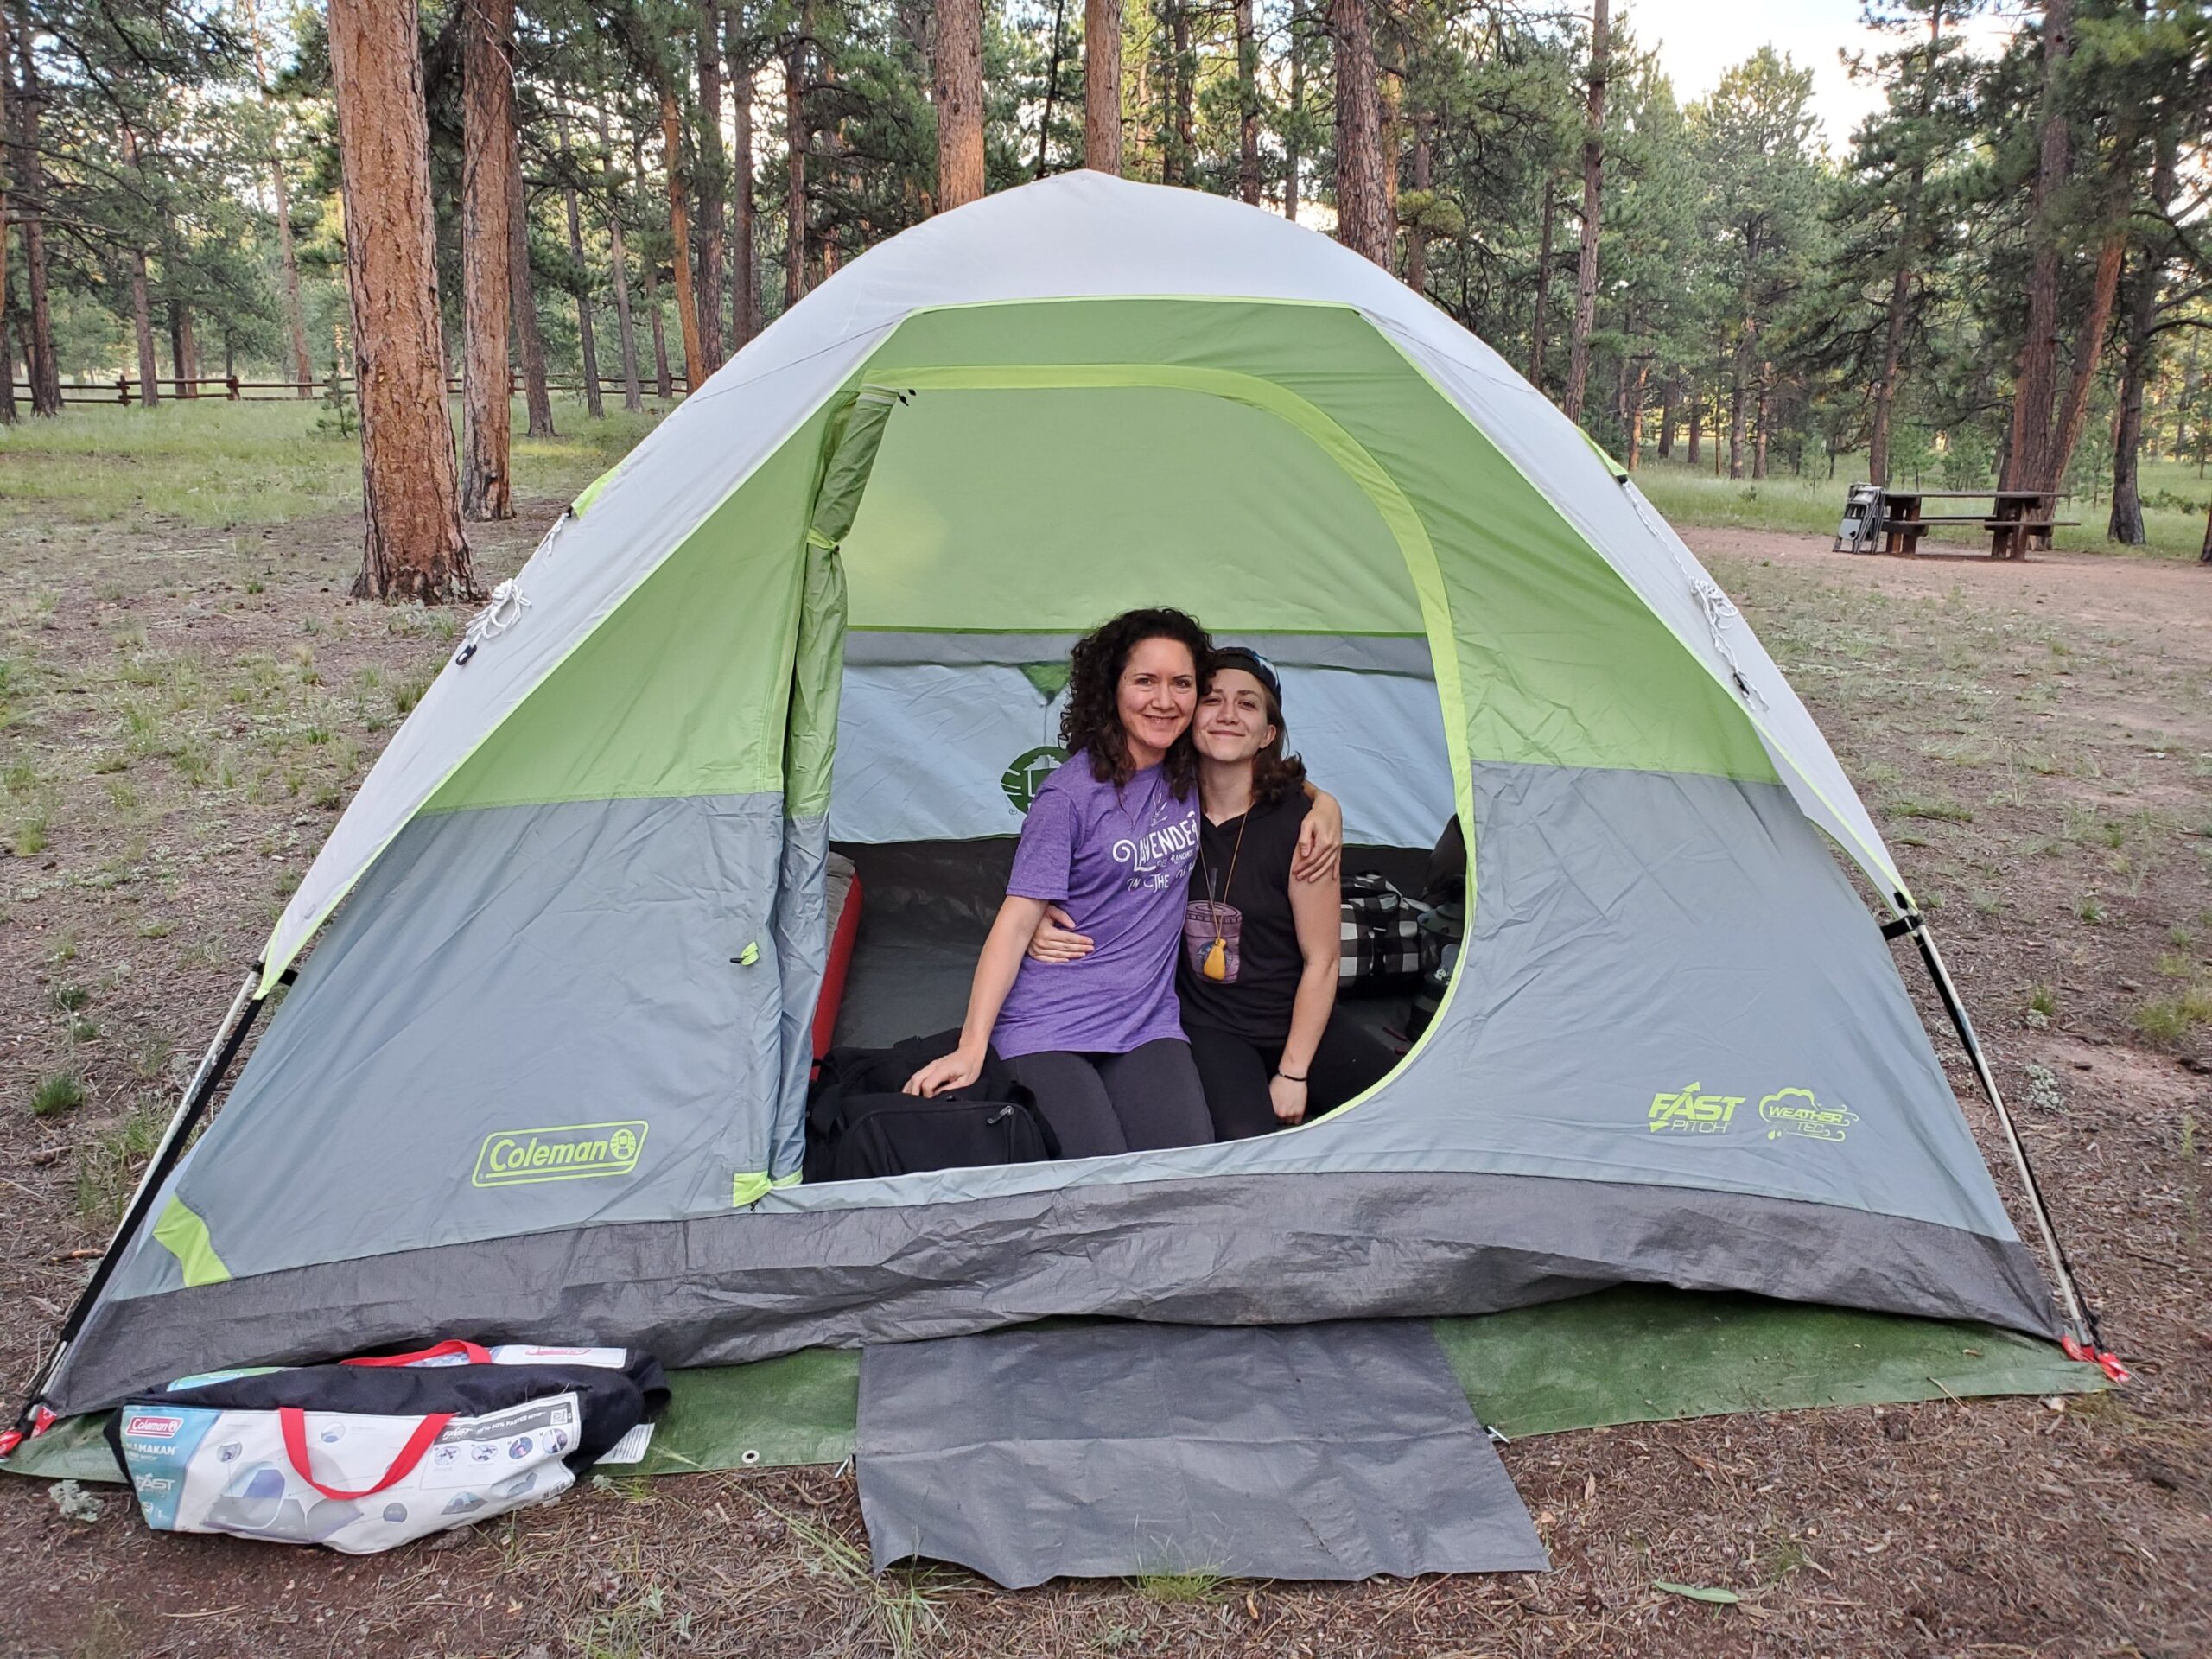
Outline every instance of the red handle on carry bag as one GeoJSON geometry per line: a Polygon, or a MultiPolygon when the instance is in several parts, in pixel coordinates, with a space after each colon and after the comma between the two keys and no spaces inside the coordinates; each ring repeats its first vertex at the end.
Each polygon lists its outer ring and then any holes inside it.
{"type": "Polygon", "coordinates": [[[455,1354],[465,1354],[471,1363],[487,1364],[493,1363],[492,1354],[486,1347],[461,1339],[448,1339],[427,1349],[391,1356],[346,1358],[339,1362],[342,1365],[365,1367],[403,1367],[455,1354]]]}
{"type": "Polygon", "coordinates": [[[374,1484],[359,1491],[346,1491],[323,1484],[311,1473],[305,1428],[305,1413],[302,1408],[285,1407],[278,1409],[283,1442],[293,1470],[314,1489],[332,1499],[349,1500],[367,1497],[388,1488],[410,1474],[452,1419],[454,1413],[430,1414],[423,1418],[392,1461],[383,1478],[374,1484]]]}

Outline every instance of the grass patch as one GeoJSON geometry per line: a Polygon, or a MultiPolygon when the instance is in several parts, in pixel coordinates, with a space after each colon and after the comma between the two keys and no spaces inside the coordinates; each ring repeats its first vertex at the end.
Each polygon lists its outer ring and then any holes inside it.
{"type": "Polygon", "coordinates": [[[1194,1569],[1184,1571],[1144,1573],[1133,1581],[1137,1592],[1149,1600],[1168,1605],[1208,1602],[1217,1599],[1220,1586],[1227,1580],[1224,1573],[1210,1569],[1194,1569]]]}
{"type": "Polygon", "coordinates": [[[2137,1030],[2153,1041],[2168,1045],[2178,1044],[2201,1027],[2212,1023],[2212,985],[2196,985],[2171,996],[2151,1000],[2137,1008],[2131,1018],[2137,1030]]]}
{"type": "Polygon", "coordinates": [[[59,1072],[42,1077],[32,1089],[29,1104],[33,1116],[42,1118],[54,1116],[75,1109],[87,1096],[81,1079],[73,1072],[59,1072]]]}
{"type": "Polygon", "coordinates": [[[880,1580],[873,1573],[868,1552],[814,1520],[785,1512],[756,1496],[753,1500],[783,1522],[799,1548],[808,1572],[833,1580],[863,1602],[869,1622],[895,1659],[908,1659],[944,1630],[944,1621],[937,1604],[939,1592],[927,1576],[911,1572],[887,1572],[880,1580]]]}
{"type": "MultiPolygon", "coordinates": [[[[204,398],[143,409],[101,404],[72,405],[60,419],[21,423],[10,432],[0,478],[0,516],[22,523],[99,525],[160,517],[198,528],[273,524],[359,507],[361,474],[359,439],[329,429],[319,399],[239,401],[204,398]]],[[[518,413],[512,453],[518,493],[572,498],[649,434],[662,411],[589,420],[580,402],[557,397],[554,415],[562,436],[546,441],[524,438],[525,422],[518,413]]],[[[249,593],[262,590],[257,578],[246,583],[249,593]]],[[[451,400],[457,425],[460,399],[451,400]]]]}
{"type": "Polygon", "coordinates": [[[163,1126],[161,1117],[149,1107],[141,1103],[120,1123],[100,1131],[77,1150],[74,1173],[75,1202],[79,1217],[97,1231],[111,1230],[119,1220],[137,1184],[142,1166],[159,1143],[163,1126]]]}
{"type": "Polygon", "coordinates": [[[1947,822],[1971,823],[1974,816],[1972,809],[1947,798],[1925,798],[1907,796],[1885,803],[1883,809],[1886,815],[1894,817],[1947,822]]]}

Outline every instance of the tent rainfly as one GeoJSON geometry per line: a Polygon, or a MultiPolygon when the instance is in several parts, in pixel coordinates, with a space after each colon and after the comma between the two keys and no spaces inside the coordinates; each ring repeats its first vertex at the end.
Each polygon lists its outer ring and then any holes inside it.
{"type": "MultiPolygon", "coordinates": [[[[993,196],[912,229],[849,264],[746,348],[566,512],[397,731],[281,917],[113,1245],[36,1385],[41,1409],[71,1414],[211,1365],[308,1360],[434,1333],[642,1345],[675,1366],[966,1332],[1062,1313],[1224,1324],[1484,1312],[1635,1281],[1967,1319],[2057,1336],[2063,1315],[2009,1220],[1884,939],[1910,935],[1980,1058],[1902,875],[1814,721],[1725,595],[1621,472],[1497,355],[1384,271],[1321,236],[1239,203],[1079,172],[993,196]],[[858,864],[868,903],[847,1020],[965,991],[959,951],[900,957],[896,919],[1000,864],[1051,745],[1068,642],[1114,611],[1171,603],[1277,659],[1307,762],[1345,805],[1351,842],[1423,849],[1454,812],[1470,830],[1471,924],[1447,1001],[1402,1065],[1366,1096],[1314,1123],[1255,1141],[826,1185],[801,1183],[809,1033],[825,969],[825,865],[832,840],[858,864]],[[257,1010],[289,986],[221,1110],[180,1156],[257,1010]],[[1829,846],[1861,870],[1892,917],[1870,915],[1829,846]]],[[[2093,1338],[2046,1228],[2071,1334],[2093,1338]]]]}

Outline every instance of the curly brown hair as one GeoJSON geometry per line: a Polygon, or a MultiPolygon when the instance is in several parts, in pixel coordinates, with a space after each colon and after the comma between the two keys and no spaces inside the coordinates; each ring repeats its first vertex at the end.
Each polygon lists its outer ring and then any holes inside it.
{"type": "MultiPolygon", "coordinates": [[[[1077,641],[1071,652],[1068,697],[1060,721],[1060,742],[1071,756],[1079,749],[1088,753],[1094,777],[1099,781],[1125,785],[1135,773],[1119,710],[1118,683],[1136,646],[1150,639],[1165,639],[1182,644],[1191,652],[1194,672],[1202,672],[1213,653],[1211,638],[1197,620],[1182,611],[1166,607],[1133,609],[1112,619],[1077,641]]],[[[1169,748],[1163,766],[1174,797],[1185,798],[1196,777],[1196,756],[1187,727],[1169,748]]]]}

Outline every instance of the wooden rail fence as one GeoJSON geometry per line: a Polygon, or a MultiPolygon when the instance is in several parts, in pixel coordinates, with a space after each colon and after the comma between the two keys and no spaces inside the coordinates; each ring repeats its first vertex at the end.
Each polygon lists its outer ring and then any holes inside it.
{"type": "MultiPolygon", "coordinates": [[[[163,376],[155,382],[160,401],[195,401],[204,398],[230,402],[278,399],[301,401],[333,395],[357,397],[354,378],[348,376],[310,383],[285,380],[249,380],[235,376],[179,379],[163,376]]],[[[60,388],[63,404],[129,406],[140,401],[140,382],[133,377],[120,374],[111,382],[65,381],[60,388]]],[[[580,378],[548,380],[549,391],[582,394],[585,382],[580,378]]],[[[622,380],[600,377],[601,395],[620,397],[625,388],[622,380]]],[[[30,385],[21,378],[13,381],[17,403],[27,405],[30,400],[30,385]]],[[[690,390],[684,375],[671,376],[671,387],[677,397],[690,390]]],[[[448,396],[459,396],[463,389],[460,377],[448,377],[448,396]]],[[[510,373],[510,396],[521,396],[524,388],[520,376],[510,373]]],[[[658,396],[650,380],[640,385],[646,396],[658,396]]]]}

